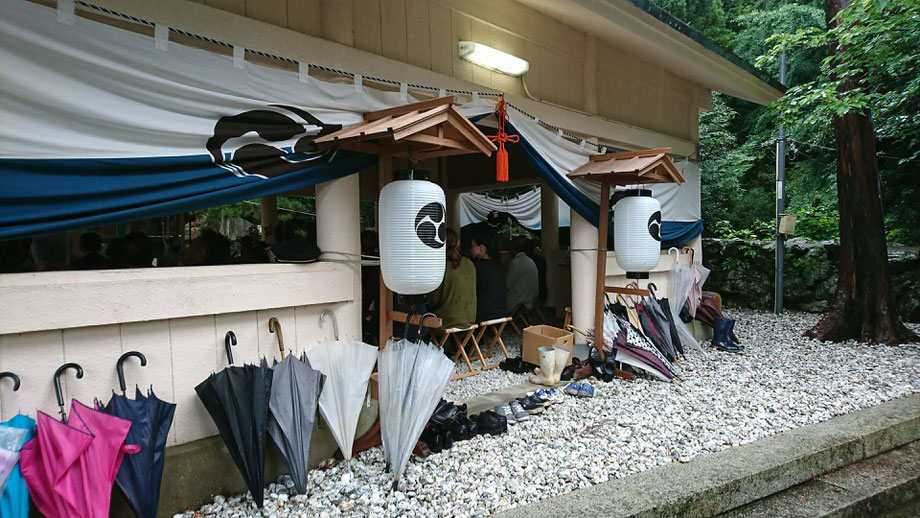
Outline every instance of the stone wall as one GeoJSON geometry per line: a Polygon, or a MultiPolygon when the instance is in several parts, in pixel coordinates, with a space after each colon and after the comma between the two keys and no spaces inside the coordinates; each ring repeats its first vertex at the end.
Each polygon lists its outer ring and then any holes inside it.
{"type": "MultiPolygon", "coordinates": [[[[773,308],[775,245],[773,241],[746,241],[739,239],[703,239],[703,254],[705,265],[712,270],[704,289],[719,292],[726,303],[755,308],[769,309],[773,308]]],[[[837,272],[840,250],[839,243],[835,241],[808,242],[801,238],[794,238],[786,241],[784,260],[784,308],[816,312],[827,310],[836,288],[837,272]]],[[[893,291],[900,317],[909,322],[920,322],[920,249],[914,247],[890,246],[888,252],[893,291]]]]}

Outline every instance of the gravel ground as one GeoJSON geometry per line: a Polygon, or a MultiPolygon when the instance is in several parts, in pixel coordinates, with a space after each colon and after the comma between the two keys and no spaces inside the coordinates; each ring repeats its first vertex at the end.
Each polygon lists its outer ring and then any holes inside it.
{"type": "MultiPolygon", "coordinates": [[[[726,315],[737,319],[736,331],[746,348],[743,356],[717,352],[705,346],[705,353],[690,353],[682,363],[684,378],[679,385],[650,380],[595,382],[597,394],[592,400],[570,397],[527,422],[511,427],[508,434],[497,437],[479,437],[455,444],[453,449],[409,462],[399,491],[390,493],[391,476],[385,472],[381,448],[369,450],[352,463],[351,475],[342,464],[312,471],[309,495],[297,495],[286,476],[266,489],[265,510],[257,511],[250,497],[216,497],[213,503],[175,518],[325,516],[481,516],[673,462],[686,462],[695,456],[744,444],[788,429],[828,419],[920,391],[920,343],[897,347],[822,343],[803,338],[800,334],[817,321],[818,315],[791,312],[778,317],[766,312],[735,310],[726,315]]],[[[520,382],[524,375],[511,375],[497,369],[452,383],[446,396],[463,400],[482,390],[492,390],[520,382]]],[[[519,340],[508,339],[509,353],[520,346],[519,340]]]]}

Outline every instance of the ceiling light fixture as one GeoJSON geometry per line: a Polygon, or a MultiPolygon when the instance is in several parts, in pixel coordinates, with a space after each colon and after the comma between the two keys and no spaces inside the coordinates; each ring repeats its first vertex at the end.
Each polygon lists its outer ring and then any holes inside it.
{"type": "Polygon", "coordinates": [[[525,60],[485,45],[470,41],[459,41],[459,48],[460,57],[481,66],[495,71],[513,76],[521,76],[529,70],[529,63],[525,60]]]}

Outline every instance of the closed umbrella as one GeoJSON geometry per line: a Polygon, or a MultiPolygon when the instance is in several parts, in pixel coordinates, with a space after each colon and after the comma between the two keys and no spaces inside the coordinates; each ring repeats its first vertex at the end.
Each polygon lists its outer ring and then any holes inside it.
{"type": "Polygon", "coordinates": [[[232,331],[225,334],[225,345],[229,366],[220,372],[211,375],[194,388],[215,424],[231,456],[244,479],[257,506],[261,508],[263,504],[264,474],[266,432],[273,372],[266,364],[237,366],[233,365],[231,346],[237,344],[236,335],[232,331]]]}
{"type": "Polygon", "coordinates": [[[62,366],[55,372],[54,383],[62,420],[58,421],[44,412],[38,412],[35,437],[23,446],[20,456],[21,473],[29,487],[31,498],[40,512],[49,518],[108,518],[111,493],[115,478],[125,453],[137,453],[138,446],[124,444],[131,425],[129,421],[95,410],[72,399],[69,419],[65,412],[59,377],[62,372],[71,368],[76,369],[78,378],[82,378],[82,368],[73,362],[62,366]]]}
{"type": "Polygon", "coordinates": [[[454,364],[437,346],[421,339],[421,325],[428,314],[421,316],[417,343],[406,339],[388,342],[385,348],[379,352],[378,359],[381,437],[387,462],[394,474],[393,489],[396,490],[402,473],[419,438],[441,397],[453,372],[454,364]]]}
{"type": "Polygon", "coordinates": [[[131,351],[121,355],[116,363],[116,370],[122,395],[113,394],[109,401],[102,409],[107,413],[130,421],[131,425],[126,442],[140,446],[140,453],[125,458],[118,472],[116,482],[138,518],[155,518],[157,513],[164,465],[166,444],[176,407],[173,403],[165,402],[156,397],[151,386],[146,397],[137,386],[134,400],[127,399],[123,365],[125,360],[131,357],[139,358],[141,366],[146,366],[148,360],[141,352],[131,351]]]}
{"type": "Polygon", "coordinates": [[[651,295],[651,299],[656,305],[655,313],[658,317],[658,320],[664,329],[664,332],[668,334],[670,341],[675,350],[683,357],[684,352],[678,331],[673,319],[674,318],[670,308],[670,303],[668,298],[659,298],[655,291],[658,288],[652,282],[647,285],[651,295]]]}
{"type": "Polygon", "coordinates": [[[268,431],[279,450],[297,491],[303,495],[307,492],[310,446],[315,417],[326,376],[312,367],[306,357],[299,359],[293,355],[289,355],[274,367],[270,403],[270,415],[268,425],[268,431]]]}
{"type": "Polygon", "coordinates": [[[669,299],[672,318],[678,333],[681,343],[686,347],[692,347],[702,352],[702,348],[697,340],[679,317],[680,310],[686,302],[688,298],[692,284],[695,278],[695,274],[687,264],[681,264],[680,259],[681,255],[678,249],[673,247],[669,249],[668,254],[670,255],[672,251],[676,252],[676,257],[674,265],[669,276],[669,299]]]}
{"type": "Polygon", "coordinates": [[[672,362],[676,360],[676,352],[670,342],[670,336],[664,333],[663,329],[655,319],[653,303],[647,300],[644,300],[635,306],[638,313],[641,325],[641,329],[649,340],[668,360],[672,362]]]}
{"type": "MultiPolygon", "coordinates": [[[[0,499],[0,515],[4,518],[26,518],[29,514],[29,495],[27,486],[21,472],[21,466],[17,463],[12,469],[8,477],[0,499]]],[[[35,429],[35,421],[26,415],[18,414],[9,420],[0,424],[0,429],[10,428],[24,431],[25,435],[17,450],[21,450],[23,444],[34,437],[35,429]]]]}
{"type": "Polygon", "coordinates": [[[679,370],[661,354],[645,335],[640,333],[626,320],[614,314],[620,330],[613,345],[615,350],[624,350],[639,359],[648,366],[657,370],[669,380],[680,376],[679,370]]]}
{"type": "MultiPolygon", "coordinates": [[[[9,420],[0,424],[0,434],[3,438],[0,451],[4,460],[0,470],[0,478],[3,482],[0,491],[0,517],[7,518],[27,518],[29,511],[29,500],[28,491],[19,466],[19,453],[23,445],[34,436],[35,421],[25,415],[19,414],[9,420]]],[[[13,392],[18,391],[21,385],[19,377],[11,372],[1,372],[0,379],[9,378],[13,381],[13,392]]]]}
{"type": "Polygon", "coordinates": [[[323,373],[326,377],[319,400],[319,407],[323,419],[328,426],[350,470],[350,463],[357,424],[368,387],[369,379],[377,360],[377,347],[349,338],[339,341],[336,331],[336,340],[323,342],[306,351],[306,357],[312,367],[323,373]]]}

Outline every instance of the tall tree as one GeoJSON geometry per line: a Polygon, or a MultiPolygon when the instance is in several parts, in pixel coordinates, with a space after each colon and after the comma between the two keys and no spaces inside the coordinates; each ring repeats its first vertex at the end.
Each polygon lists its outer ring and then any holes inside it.
{"type": "MultiPolygon", "coordinates": [[[[850,0],[825,0],[826,32],[822,35],[830,46],[830,55],[824,64],[828,73],[818,95],[826,96],[829,90],[837,106],[832,110],[837,159],[837,186],[840,220],[840,258],[837,290],[829,312],[806,335],[820,340],[841,341],[849,339],[890,344],[898,344],[919,338],[900,322],[890,288],[890,281],[872,114],[872,85],[866,82],[866,56],[874,51],[868,45],[874,43],[853,35],[873,32],[872,20],[862,19],[847,10],[850,0]]],[[[816,94],[806,86],[790,93],[784,109],[794,112],[801,96],[814,103],[816,94]]],[[[860,10],[877,9],[876,19],[886,17],[881,11],[887,2],[878,2],[877,7],[863,0],[860,10]]],[[[916,51],[897,44],[895,51],[911,53],[916,51]]],[[[904,2],[909,10],[913,7],[911,2],[904,2]]]]}

